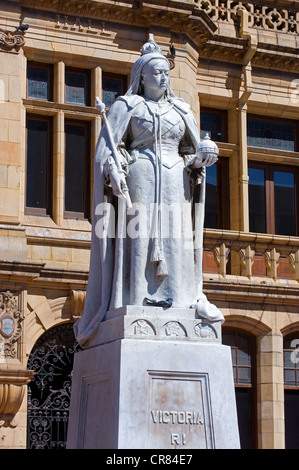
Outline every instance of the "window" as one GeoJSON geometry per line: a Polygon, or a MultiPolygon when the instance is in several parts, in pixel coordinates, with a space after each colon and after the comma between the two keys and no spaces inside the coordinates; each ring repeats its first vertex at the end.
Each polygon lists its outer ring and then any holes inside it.
{"type": "Polygon", "coordinates": [[[52,65],[42,64],[28,63],[27,72],[27,97],[30,98],[46,100],[52,100],[52,65]]]}
{"type": "Polygon", "coordinates": [[[284,339],[284,382],[285,390],[284,394],[285,402],[285,449],[299,449],[299,369],[298,362],[299,358],[296,350],[299,344],[299,332],[286,336],[284,339]]]}
{"type": "Polygon", "coordinates": [[[90,104],[90,88],[89,84],[90,80],[88,71],[86,71],[75,69],[66,69],[65,74],[65,99],[66,103],[71,103],[89,106],[90,104]]]}
{"type": "Polygon", "coordinates": [[[118,96],[122,96],[126,91],[127,83],[127,77],[123,75],[112,74],[108,73],[103,73],[102,79],[103,99],[103,103],[105,104],[106,108],[110,108],[117,98],[118,96]]]}
{"type": "Polygon", "coordinates": [[[235,386],[236,399],[241,449],[251,449],[256,447],[256,421],[255,404],[256,400],[255,395],[255,376],[252,371],[255,370],[255,344],[254,337],[237,330],[223,328],[223,343],[231,347],[232,360],[235,386]]]}
{"type": "Polygon", "coordinates": [[[212,110],[203,108],[200,112],[200,136],[202,139],[206,136],[207,132],[212,140],[218,142],[227,142],[227,116],[225,111],[217,110],[212,110]]]}
{"type": "Polygon", "coordinates": [[[89,186],[90,188],[89,179],[90,170],[89,159],[89,150],[88,146],[89,140],[89,128],[88,123],[82,123],[67,121],[65,125],[65,217],[80,218],[88,217],[89,211],[89,186]]]}
{"type": "Polygon", "coordinates": [[[43,215],[50,214],[51,208],[51,169],[52,159],[51,132],[52,124],[50,120],[42,117],[27,116],[27,154],[26,189],[26,211],[32,213],[43,215]]]}
{"type": "Polygon", "coordinates": [[[219,158],[218,163],[206,168],[206,192],[205,215],[205,228],[224,229],[229,229],[229,202],[228,179],[228,161],[224,158],[219,158]]]}
{"type": "Polygon", "coordinates": [[[72,222],[72,226],[77,230],[87,226],[90,218],[90,196],[91,174],[90,158],[95,149],[95,141],[91,137],[91,129],[97,129],[98,114],[95,109],[95,102],[90,108],[91,90],[91,83],[96,84],[101,71],[98,67],[93,70],[84,69],[67,66],[61,61],[57,67],[52,64],[43,64],[32,62],[27,62],[27,98],[23,101],[27,112],[27,123],[26,144],[27,148],[25,210],[26,214],[47,215],[51,216],[56,224],[61,225],[64,218],[78,219],[78,223],[72,222]],[[55,91],[58,102],[47,102],[52,99],[52,91],[55,91]],[[65,178],[63,184],[61,195],[61,177],[65,178]],[[32,102],[32,98],[39,101],[32,102]],[[34,111],[31,110],[34,104],[34,111]]]}
{"type": "Polygon", "coordinates": [[[297,151],[296,130],[298,126],[297,121],[288,120],[282,121],[274,119],[266,119],[259,117],[248,116],[247,123],[247,142],[248,146],[264,147],[287,151],[297,151]]]}
{"type": "Polygon", "coordinates": [[[289,167],[261,164],[250,162],[248,171],[249,177],[249,209],[250,231],[261,233],[272,233],[280,235],[296,236],[298,232],[298,208],[296,203],[298,183],[298,169],[289,167]]]}

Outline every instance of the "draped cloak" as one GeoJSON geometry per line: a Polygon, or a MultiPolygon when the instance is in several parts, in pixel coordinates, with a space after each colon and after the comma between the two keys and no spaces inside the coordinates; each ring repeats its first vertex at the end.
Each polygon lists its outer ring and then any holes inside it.
{"type": "MultiPolygon", "coordinates": [[[[85,346],[98,324],[104,320],[107,311],[126,305],[145,305],[144,298],[151,297],[157,300],[164,300],[158,297],[162,291],[159,287],[171,280],[173,272],[157,281],[148,280],[146,276],[151,277],[150,271],[145,275],[138,292],[130,295],[131,283],[138,282],[138,268],[150,264],[148,252],[145,260],[135,260],[135,264],[128,266],[128,250],[136,250],[123,234],[131,217],[127,216],[125,202],[113,195],[109,182],[109,175],[107,171],[107,163],[111,157],[111,147],[105,123],[103,125],[97,144],[95,156],[91,253],[89,278],[84,311],[81,317],[74,325],[75,335],[80,344],[85,346]],[[149,288],[145,287],[147,280],[149,288]]],[[[174,306],[189,308],[202,296],[202,248],[205,194],[205,167],[193,171],[191,163],[198,150],[200,142],[198,127],[190,108],[185,102],[173,95],[168,97],[168,105],[184,124],[185,129],[183,150],[179,149],[178,155],[185,161],[182,171],[188,183],[186,205],[192,214],[191,221],[194,238],[189,241],[189,255],[191,250],[194,267],[191,275],[195,290],[190,296],[186,295],[181,306],[179,299],[179,292],[175,293],[174,306]]],[[[133,197],[132,202],[136,202],[134,176],[129,179],[137,159],[145,157],[142,149],[147,147],[154,148],[153,133],[148,129],[134,142],[127,143],[126,140],[132,120],[138,121],[145,112],[150,115],[150,110],[142,96],[132,94],[128,96],[119,97],[109,110],[108,118],[116,147],[120,150],[125,147],[123,162],[128,171],[129,191],[131,186],[133,197]]],[[[148,236],[146,243],[149,251],[152,237],[148,236]]],[[[180,270],[188,269],[188,258],[180,270]]],[[[187,288],[190,271],[185,274],[187,288]]],[[[174,191],[179,182],[173,181],[174,191]]],[[[167,256],[172,256],[171,248],[167,256]]],[[[142,173],[146,176],[146,170],[142,173]]]]}

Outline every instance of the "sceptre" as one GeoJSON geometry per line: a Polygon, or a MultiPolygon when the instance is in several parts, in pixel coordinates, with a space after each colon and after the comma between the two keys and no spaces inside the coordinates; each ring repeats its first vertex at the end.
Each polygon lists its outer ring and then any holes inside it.
{"type": "MultiPolygon", "coordinates": [[[[96,107],[100,112],[103,118],[104,123],[106,127],[112,151],[112,155],[114,159],[117,169],[119,172],[123,173],[123,169],[122,168],[119,160],[118,153],[113,137],[110,125],[107,118],[106,114],[105,105],[99,98],[100,97],[96,97],[96,107]]],[[[122,189],[126,202],[126,204],[127,208],[133,207],[132,206],[128,188],[125,182],[122,182],[122,189]]]]}

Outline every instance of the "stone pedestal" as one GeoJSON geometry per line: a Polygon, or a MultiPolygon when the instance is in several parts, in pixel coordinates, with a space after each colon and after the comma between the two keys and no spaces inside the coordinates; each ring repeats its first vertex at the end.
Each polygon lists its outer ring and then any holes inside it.
{"type": "Polygon", "coordinates": [[[183,309],[127,306],[108,313],[106,321],[100,324],[88,347],[75,355],[67,448],[120,449],[186,449],[239,448],[239,440],[230,348],[221,344],[221,322],[209,323],[196,317],[195,310],[183,309]]]}

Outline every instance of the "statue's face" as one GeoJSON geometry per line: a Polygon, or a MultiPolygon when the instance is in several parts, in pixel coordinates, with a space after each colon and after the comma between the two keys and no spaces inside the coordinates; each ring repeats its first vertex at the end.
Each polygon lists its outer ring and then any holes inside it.
{"type": "Polygon", "coordinates": [[[170,70],[169,65],[167,61],[163,59],[152,59],[143,67],[141,75],[142,75],[142,81],[144,88],[144,95],[147,96],[155,95],[164,94],[169,84],[169,76],[170,70]]]}

